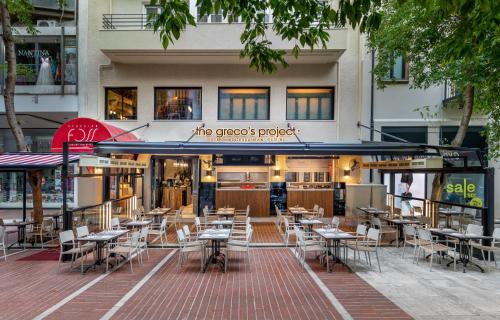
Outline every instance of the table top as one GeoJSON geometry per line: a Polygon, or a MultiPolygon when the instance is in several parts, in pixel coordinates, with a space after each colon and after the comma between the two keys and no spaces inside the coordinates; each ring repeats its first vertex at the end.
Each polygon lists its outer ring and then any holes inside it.
{"type": "Polygon", "coordinates": [[[145,226],[149,225],[153,222],[150,220],[146,220],[142,221],[130,221],[122,225],[132,227],[145,226]]]}
{"type": "Polygon", "coordinates": [[[420,224],[421,222],[417,220],[401,219],[382,218],[381,218],[382,220],[390,222],[394,224],[410,225],[411,224],[420,224]]]}
{"type": "Polygon", "coordinates": [[[429,229],[431,233],[440,235],[461,240],[483,240],[490,239],[493,237],[480,235],[470,234],[464,234],[452,229],[440,229],[433,228],[429,229]]]}
{"type": "Polygon", "coordinates": [[[289,207],[288,210],[290,213],[295,214],[301,214],[308,213],[308,210],[303,207],[289,207]]]}
{"type": "Polygon", "coordinates": [[[233,220],[214,220],[210,222],[211,224],[216,225],[231,225],[233,224],[233,220]]]}
{"type": "Polygon", "coordinates": [[[35,224],[35,222],[33,221],[17,221],[5,222],[4,220],[3,226],[25,226],[35,224]]]}
{"type": "Polygon", "coordinates": [[[43,215],[45,217],[59,217],[63,215],[63,213],[61,212],[44,212],[43,215]]]}
{"type": "Polygon", "coordinates": [[[166,207],[164,208],[156,208],[144,214],[158,215],[160,215],[167,214],[170,210],[171,212],[171,208],[166,207]]]}
{"type": "Polygon", "coordinates": [[[324,224],[324,222],[320,220],[316,219],[301,219],[300,218],[299,223],[305,225],[324,224]]]}
{"type": "Polygon", "coordinates": [[[77,238],[77,241],[92,241],[96,242],[103,241],[109,241],[117,238],[129,232],[128,230],[113,230],[109,231],[105,231],[94,234],[91,234],[87,236],[77,238]]]}
{"type": "Polygon", "coordinates": [[[207,229],[203,231],[203,233],[197,238],[200,240],[228,240],[230,236],[231,230],[229,229],[207,229]]]}
{"type": "Polygon", "coordinates": [[[389,213],[387,212],[389,211],[376,208],[368,207],[358,207],[356,208],[366,213],[371,214],[382,214],[389,213]]]}
{"type": "Polygon", "coordinates": [[[316,228],[312,230],[315,232],[323,238],[327,240],[354,240],[357,238],[353,235],[345,232],[339,229],[329,228],[331,229],[320,228],[316,228]]]}
{"type": "Polygon", "coordinates": [[[235,208],[218,208],[216,212],[216,214],[223,215],[230,215],[235,213],[235,208]]]}
{"type": "Polygon", "coordinates": [[[450,215],[458,215],[463,213],[464,212],[453,210],[444,209],[440,209],[437,211],[441,214],[450,215]]]}

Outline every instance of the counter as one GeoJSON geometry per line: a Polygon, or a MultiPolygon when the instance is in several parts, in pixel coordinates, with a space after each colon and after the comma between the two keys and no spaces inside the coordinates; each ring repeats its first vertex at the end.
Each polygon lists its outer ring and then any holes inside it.
{"type": "Polygon", "coordinates": [[[218,208],[226,206],[235,208],[238,210],[245,210],[247,205],[250,205],[250,217],[266,217],[270,216],[270,189],[252,189],[230,188],[216,189],[216,196],[215,207],[218,208]]]}
{"type": "Polygon", "coordinates": [[[302,189],[289,188],[287,191],[287,206],[290,207],[297,205],[304,207],[311,210],[314,206],[316,204],[324,208],[325,212],[325,217],[329,217],[333,216],[333,206],[334,196],[333,189],[302,189]]]}

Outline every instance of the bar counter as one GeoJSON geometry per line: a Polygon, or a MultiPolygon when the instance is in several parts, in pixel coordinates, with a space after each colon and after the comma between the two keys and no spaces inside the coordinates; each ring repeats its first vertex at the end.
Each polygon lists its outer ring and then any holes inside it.
{"type": "Polygon", "coordinates": [[[216,208],[220,208],[225,206],[237,208],[235,210],[245,210],[247,205],[250,205],[250,217],[266,217],[270,216],[270,211],[269,207],[270,199],[270,189],[253,189],[231,188],[220,188],[216,190],[216,208]]]}

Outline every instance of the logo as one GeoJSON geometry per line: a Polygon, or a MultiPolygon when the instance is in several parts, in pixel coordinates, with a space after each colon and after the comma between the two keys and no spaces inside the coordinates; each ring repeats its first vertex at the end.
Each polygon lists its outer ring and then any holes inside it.
{"type": "Polygon", "coordinates": [[[216,142],[283,142],[287,139],[294,136],[301,131],[294,127],[280,128],[282,127],[262,128],[255,128],[251,126],[241,128],[219,128],[215,129],[202,127],[197,127],[191,131],[197,136],[205,138],[209,141],[216,142]]]}

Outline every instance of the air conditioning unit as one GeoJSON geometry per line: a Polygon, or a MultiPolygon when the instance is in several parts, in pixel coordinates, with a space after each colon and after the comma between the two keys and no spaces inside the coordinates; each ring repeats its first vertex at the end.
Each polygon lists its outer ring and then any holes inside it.
{"type": "Polygon", "coordinates": [[[37,20],[37,27],[57,27],[58,25],[58,24],[57,20],[37,20]]]}
{"type": "Polygon", "coordinates": [[[432,157],[434,158],[429,158],[417,159],[411,160],[411,165],[409,166],[413,169],[438,169],[443,168],[443,158],[441,157],[432,157]]]}

